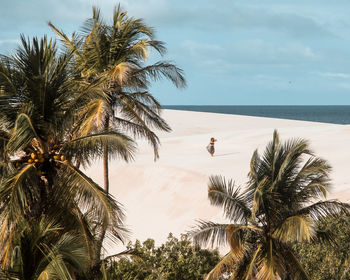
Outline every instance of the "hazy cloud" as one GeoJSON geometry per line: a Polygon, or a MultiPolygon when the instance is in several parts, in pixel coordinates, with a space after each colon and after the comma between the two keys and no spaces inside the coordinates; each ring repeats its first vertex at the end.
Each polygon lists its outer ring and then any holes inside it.
{"type": "Polygon", "coordinates": [[[18,44],[19,42],[19,40],[15,39],[7,39],[1,40],[0,38],[0,45],[5,44],[18,44]]]}
{"type": "Polygon", "coordinates": [[[323,73],[316,73],[319,75],[324,77],[335,78],[346,79],[350,79],[350,74],[346,73],[336,73],[327,72],[323,73]]]}
{"type": "Polygon", "coordinates": [[[298,14],[293,11],[289,12],[267,9],[268,5],[261,4],[251,5],[243,4],[227,0],[218,2],[212,1],[203,1],[199,2],[194,0],[190,5],[183,1],[152,0],[138,1],[140,0],[127,1],[125,0],[120,2],[131,13],[149,20],[157,24],[166,26],[177,27],[181,26],[191,28],[214,30],[222,32],[226,32],[239,29],[255,29],[259,30],[263,29],[281,33],[290,36],[303,38],[306,37],[328,37],[333,35],[328,29],[326,24],[317,21],[306,14],[298,14]]]}
{"type": "Polygon", "coordinates": [[[232,43],[221,45],[202,43],[187,40],[181,43],[182,52],[186,52],[196,61],[201,65],[203,63],[207,63],[204,61],[220,60],[224,60],[232,64],[247,64],[251,65],[258,64],[304,64],[318,59],[318,55],[311,47],[296,43],[290,43],[276,44],[263,41],[259,39],[253,40],[244,40],[232,43]]]}

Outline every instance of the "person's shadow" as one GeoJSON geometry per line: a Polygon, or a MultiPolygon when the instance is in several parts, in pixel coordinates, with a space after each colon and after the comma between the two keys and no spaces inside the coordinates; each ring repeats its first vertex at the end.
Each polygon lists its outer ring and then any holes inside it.
{"type": "Polygon", "coordinates": [[[236,153],[229,153],[215,155],[214,153],[214,157],[225,156],[236,154],[238,154],[238,152],[234,152],[236,153]]]}

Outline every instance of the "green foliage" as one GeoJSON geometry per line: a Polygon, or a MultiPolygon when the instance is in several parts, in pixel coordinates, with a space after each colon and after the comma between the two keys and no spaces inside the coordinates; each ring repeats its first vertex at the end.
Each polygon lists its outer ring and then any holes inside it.
{"type": "Polygon", "coordinates": [[[175,238],[171,233],[166,243],[159,247],[155,247],[154,240],[149,239],[142,243],[137,241],[133,244],[129,243],[128,248],[133,250],[136,255],[128,259],[124,258],[117,261],[111,261],[108,265],[108,270],[109,279],[138,280],[154,280],[158,279],[167,280],[179,279],[184,280],[192,280],[203,279],[208,272],[212,269],[219,260],[219,256],[218,251],[203,250],[198,246],[193,246],[186,235],[182,235],[180,239],[175,238]]]}
{"type": "Polygon", "coordinates": [[[345,217],[334,219],[328,219],[321,224],[321,228],[324,230],[331,230],[334,236],[334,239],[337,245],[333,246],[328,243],[321,243],[315,244],[306,243],[296,244],[295,248],[300,257],[300,261],[312,280],[343,280],[350,279],[350,216],[347,217],[345,217]]]}

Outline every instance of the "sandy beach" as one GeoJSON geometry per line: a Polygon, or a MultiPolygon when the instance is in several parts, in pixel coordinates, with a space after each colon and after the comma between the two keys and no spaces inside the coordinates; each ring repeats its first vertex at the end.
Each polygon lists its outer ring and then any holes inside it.
{"type": "MultiPolygon", "coordinates": [[[[130,238],[133,242],[136,238],[142,241],[148,238],[154,238],[158,245],[165,241],[170,231],[177,236],[191,229],[197,219],[202,219],[216,221],[222,221],[221,209],[210,206],[207,196],[207,184],[209,175],[223,175],[244,187],[249,169],[250,158],[256,148],[262,153],[266,145],[272,138],[273,129],[277,129],[282,141],[295,136],[309,140],[313,151],[319,156],[329,161],[333,169],[331,176],[333,188],[328,198],[336,198],[345,202],[350,202],[350,180],[349,163],[350,149],[348,145],[350,141],[350,126],[267,118],[171,110],[165,110],[163,116],[169,123],[173,131],[169,133],[159,133],[161,141],[160,159],[154,162],[152,148],[143,141],[138,142],[139,146],[134,162],[127,164],[117,160],[110,162],[110,184],[111,192],[119,202],[123,204],[127,218],[125,223],[132,232],[130,238]],[[205,148],[211,136],[218,139],[215,156],[211,157],[205,148]]],[[[102,164],[96,163],[87,170],[88,175],[102,185],[103,181],[102,164]]]]}

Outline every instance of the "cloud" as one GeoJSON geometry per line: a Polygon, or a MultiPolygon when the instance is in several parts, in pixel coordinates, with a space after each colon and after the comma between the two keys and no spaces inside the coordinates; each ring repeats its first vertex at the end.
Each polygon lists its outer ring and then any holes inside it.
{"type": "Polygon", "coordinates": [[[202,53],[206,54],[208,52],[220,52],[224,51],[223,47],[219,46],[220,45],[212,44],[201,43],[194,41],[190,40],[186,40],[180,43],[180,47],[188,51],[192,55],[196,55],[202,53]]]}
{"type": "Polygon", "coordinates": [[[249,5],[236,2],[229,0],[224,0],[219,3],[214,1],[202,1],[200,5],[195,1],[190,3],[182,1],[158,0],[135,0],[129,1],[125,0],[120,2],[130,13],[147,19],[159,26],[172,27],[183,27],[204,30],[210,30],[224,33],[239,30],[261,30],[263,29],[294,37],[302,38],[319,37],[334,37],[331,31],[327,29],[327,25],[317,21],[311,17],[307,11],[300,13],[299,5],[291,6],[288,12],[283,9],[268,9],[268,5],[260,4],[249,5]]]}
{"type": "MultiPolygon", "coordinates": [[[[307,15],[299,12],[291,7],[290,12],[269,9],[263,4],[248,5],[228,0],[222,0],[219,5],[216,1],[204,0],[200,2],[173,1],[167,0],[119,0],[120,4],[133,16],[145,18],[146,22],[159,28],[185,28],[200,30],[209,30],[222,33],[228,33],[239,30],[266,30],[294,37],[317,37],[332,36],[331,32],[323,25],[307,15]]],[[[59,1],[51,0],[37,0],[29,1],[4,1],[0,13],[0,20],[1,26],[14,26],[26,23],[45,25],[48,19],[59,25],[75,24],[79,25],[91,15],[91,5],[100,7],[106,20],[111,17],[113,7],[119,3],[114,0],[63,0],[59,1]]]]}
{"type": "Polygon", "coordinates": [[[252,40],[243,40],[232,43],[231,42],[221,45],[205,43],[187,40],[181,43],[181,53],[187,53],[197,65],[199,67],[210,64],[219,67],[224,63],[228,69],[228,64],[232,65],[286,65],[291,64],[296,65],[304,64],[316,61],[319,57],[318,55],[311,47],[303,45],[299,43],[292,43],[288,42],[279,44],[271,43],[258,39],[254,39],[252,40]]]}
{"type": "Polygon", "coordinates": [[[7,44],[18,44],[20,41],[16,39],[3,39],[5,40],[0,40],[0,45],[7,44]]]}
{"type": "Polygon", "coordinates": [[[325,72],[321,73],[323,72],[316,72],[316,74],[324,77],[334,78],[343,79],[350,79],[350,74],[346,73],[339,73],[325,72]]]}
{"type": "Polygon", "coordinates": [[[273,11],[257,6],[258,7],[244,6],[235,6],[232,12],[233,16],[229,18],[233,28],[256,29],[264,29],[280,33],[294,37],[302,38],[309,37],[320,37],[329,36],[333,37],[333,34],[324,26],[309,16],[294,12],[291,7],[290,12],[280,11],[277,10],[273,11]]]}

